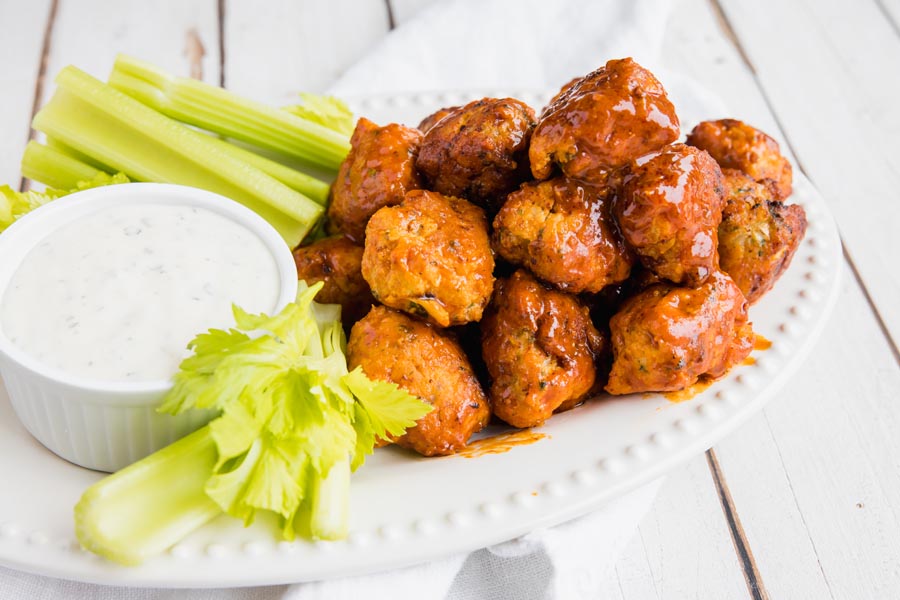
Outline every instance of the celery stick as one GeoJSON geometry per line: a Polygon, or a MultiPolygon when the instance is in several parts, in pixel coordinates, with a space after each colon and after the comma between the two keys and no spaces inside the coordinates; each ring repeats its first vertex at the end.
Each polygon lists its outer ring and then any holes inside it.
{"type": "Polygon", "coordinates": [[[104,164],[92,157],[80,152],[73,148],[54,138],[47,136],[46,145],[59,151],[79,161],[102,171],[112,172],[116,169],[104,164]]]}
{"type": "Polygon", "coordinates": [[[230,153],[235,157],[257,168],[285,184],[289,187],[303,194],[317,203],[324,206],[327,201],[330,185],[314,177],[291,168],[278,162],[227,142],[217,137],[210,136],[210,139],[221,147],[222,151],[230,153]]]}
{"type": "Polygon", "coordinates": [[[309,533],[313,539],[336,540],[346,538],[348,533],[350,476],[351,472],[349,457],[346,461],[338,461],[332,467],[325,478],[315,481],[310,513],[309,533]]]}
{"type": "Polygon", "coordinates": [[[21,169],[23,176],[53,188],[66,190],[75,189],[79,182],[91,180],[101,171],[84,163],[54,148],[48,147],[33,140],[28,142],[21,163],[21,169]]]}
{"type": "Polygon", "coordinates": [[[292,247],[300,242],[323,212],[322,206],[244,161],[209,137],[164,116],[74,67],[70,66],[63,69],[56,78],[58,88],[50,102],[36,115],[33,124],[36,129],[126,175],[133,180],[184,184],[216,192],[240,202],[269,221],[292,247]]]}
{"type": "Polygon", "coordinates": [[[157,452],[98,482],[88,489],[75,507],[75,526],[77,539],[87,549],[113,561],[128,565],[136,565],[148,558],[165,550],[222,512],[218,505],[205,493],[204,487],[215,467],[218,454],[208,425],[157,452]]]}
{"type": "Polygon", "coordinates": [[[188,78],[174,77],[153,65],[125,55],[119,55],[109,79],[110,85],[132,96],[165,115],[204,129],[297,158],[307,163],[336,171],[349,150],[349,137],[284,110],[242,97],[221,88],[188,78]]]}

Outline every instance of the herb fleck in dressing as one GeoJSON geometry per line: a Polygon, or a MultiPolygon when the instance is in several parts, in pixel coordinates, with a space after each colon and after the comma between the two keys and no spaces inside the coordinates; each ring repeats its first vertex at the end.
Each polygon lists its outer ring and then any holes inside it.
{"type": "Polygon", "coordinates": [[[0,313],[3,332],[16,346],[43,363],[73,375],[109,381],[147,381],[168,379],[176,372],[179,362],[189,354],[185,346],[196,334],[211,328],[226,328],[232,324],[232,302],[251,312],[272,312],[281,286],[275,261],[263,242],[249,229],[207,209],[173,205],[147,204],[105,208],[76,220],[56,230],[26,255],[5,292],[0,313]]]}

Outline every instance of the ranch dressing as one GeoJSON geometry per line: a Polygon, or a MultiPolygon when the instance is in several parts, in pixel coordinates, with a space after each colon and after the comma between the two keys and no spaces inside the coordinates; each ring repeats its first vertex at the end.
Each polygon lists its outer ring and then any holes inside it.
{"type": "Polygon", "coordinates": [[[211,328],[226,329],[233,325],[232,302],[250,312],[272,312],[281,288],[275,260],[263,242],[248,229],[228,218],[203,208],[149,203],[105,208],[77,219],[51,233],[25,256],[4,294],[0,308],[0,325],[6,337],[22,350],[44,364],[77,376],[104,381],[152,381],[168,379],[175,373],[181,360],[190,354],[185,347],[194,336],[211,328]]]}

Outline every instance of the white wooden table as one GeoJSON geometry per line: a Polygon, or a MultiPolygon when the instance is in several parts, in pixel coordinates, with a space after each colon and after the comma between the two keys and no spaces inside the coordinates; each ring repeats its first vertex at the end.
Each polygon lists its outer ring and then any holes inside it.
{"type": "MultiPolygon", "coordinates": [[[[762,413],[703,456],[670,475],[654,507],[597,597],[618,599],[721,598],[896,598],[900,596],[900,273],[900,157],[895,140],[900,139],[900,0],[760,0],[676,0],[664,45],[665,65],[692,77],[721,95],[734,115],[776,135],[795,158],[795,165],[817,185],[836,215],[844,244],[844,278],[836,313],[819,344],[798,375],[762,413]]],[[[383,36],[434,0],[267,0],[263,2],[232,0],[28,0],[0,0],[0,175],[0,182],[19,182],[18,163],[29,136],[29,118],[52,91],[50,77],[70,62],[102,77],[109,72],[116,50],[136,54],[182,74],[190,73],[259,99],[286,104],[297,90],[321,91],[383,36]]]]}

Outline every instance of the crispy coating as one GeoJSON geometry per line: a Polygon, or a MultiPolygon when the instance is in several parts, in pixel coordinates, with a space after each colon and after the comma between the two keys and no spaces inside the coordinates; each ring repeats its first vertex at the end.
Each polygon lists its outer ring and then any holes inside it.
{"type": "Polygon", "coordinates": [[[653,75],[630,58],[618,60],[610,60],[606,65],[564,88],[544,110],[532,136],[529,154],[532,173],[536,179],[545,179],[551,176],[554,164],[558,164],[566,176],[602,183],[611,170],[627,165],[630,161],[675,141],[679,135],[679,121],[662,85],[653,75]]]}
{"type": "Polygon", "coordinates": [[[471,435],[485,427],[490,417],[489,404],[459,344],[448,334],[396,311],[377,305],[361,320],[353,326],[348,343],[348,368],[353,369],[360,365],[368,377],[392,382],[432,405],[434,409],[418,421],[416,425],[396,440],[397,444],[428,456],[453,454],[464,448],[471,435]]]}
{"type": "Polygon", "coordinates": [[[735,364],[741,361],[752,351],[753,333],[747,314],[747,302],[738,287],[727,274],[715,272],[698,288],[680,288],[668,283],[654,285],[626,301],[621,309],[610,321],[612,348],[614,359],[606,390],[615,395],[639,392],[679,390],[693,384],[702,376],[716,378],[722,376],[735,364]]]}
{"type": "Polygon", "coordinates": [[[439,110],[423,118],[417,127],[423,134],[428,132],[431,128],[445,117],[462,107],[458,106],[440,108],[439,110]]]}
{"type": "Polygon", "coordinates": [[[624,238],[636,252],[643,265],[658,275],[675,283],[697,287],[717,268],[717,228],[721,219],[724,193],[721,170],[713,159],[704,151],[680,143],[634,161],[621,193],[614,204],[613,212],[624,238]]]}
{"type": "Polygon", "coordinates": [[[407,191],[421,188],[420,180],[415,167],[415,161],[422,135],[418,130],[395,124],[379,127],[368,119],[360,118],[351,139],[351,150],[341,165],[331,192],[331,198],[327,213],[332,233],[340,232],[361,244],[364,238],[367,221],[380,207],[398,204],[403,198],[407,191]]]}
{"type": "Polygon", "coordinates": [[[770,189],[737,170],[725,169],[726,200],[722,221],[718,228],[720,267],[729,274],[752,305],[768,291],[786,269],[805,234],[807,223],[804,209],[798,205],[788,205],[771,199],[770,189]]]}
{"type": "Polygon", "coordinates": [[[316,301],[323,303],[333,303],[342,305],[342,322],[348,326],[360,319],[368,312],[375,300],[371,293],[369,286],[363,278],[361,272],[363,249],[344,236],[334,236],[294,249],[293,254],[299,279],[310,285],[321,281],[325,284],[316,296],[316,301]]]}
{"type": "Polygon", "coordinates": [[[623,281],[628,278],[634,259],[633,255],[624,243],[610,214],[610,195],[608,189],[579,182],[563,177],[550,180],[526,184],[508,196],[505,203],[494,219],[493,245],[496,251],[508,261],[528,267],[537,277],[565,291],[574,293],[598,292],[607,285],[623,281]]]}
{"type": "Polygon", "coordinates": [[[505,195],[516,188],[528,175],[528,145],[535,122],[534,110],[520,101],[509,98],[500,99],[484,98],[457,109],[436,123],[425,135],[415,164],[425,180],[427,188],[447,195],[461,197],[482,206],[499,205],[505,195]]]}
{"type": "Polygon", "coordinates": [[[492,293],[494,260],[490,245],[486,216],[482,209],[464,200],[422,190],[409,192],[401,205],[379,209],[368,224],[361,271],[376,298],[385,305],[420,316],[442,327],[480,320],[492,293]]]}
{"type": "Polygon", "coordinates": [[[780,152],[779,144],[767,134],[738,120],[730,119],[722,119],[715,121],[705,121],[697,125],[687,137],[687,144],[706,150],[719,163],[721,167],[740,170],[756,181],[767,186],[776,200],[783,201],[792,193],[792,165],[780,152]]]}
{"type": "Polygon", "coordinates": [[[594,389],[596,377],[595,357],[601,352],[606,342],[591,322],[587,308],[574,296],[545,287],[523,270],[519,270],[508,279],[498,281],[493,300],[482,322],[482,343],[483,357],[492,381],[489,393],[495,415],[511,425],[523,428],[541,424],[560,408],[571,408],[594,389]]]}

